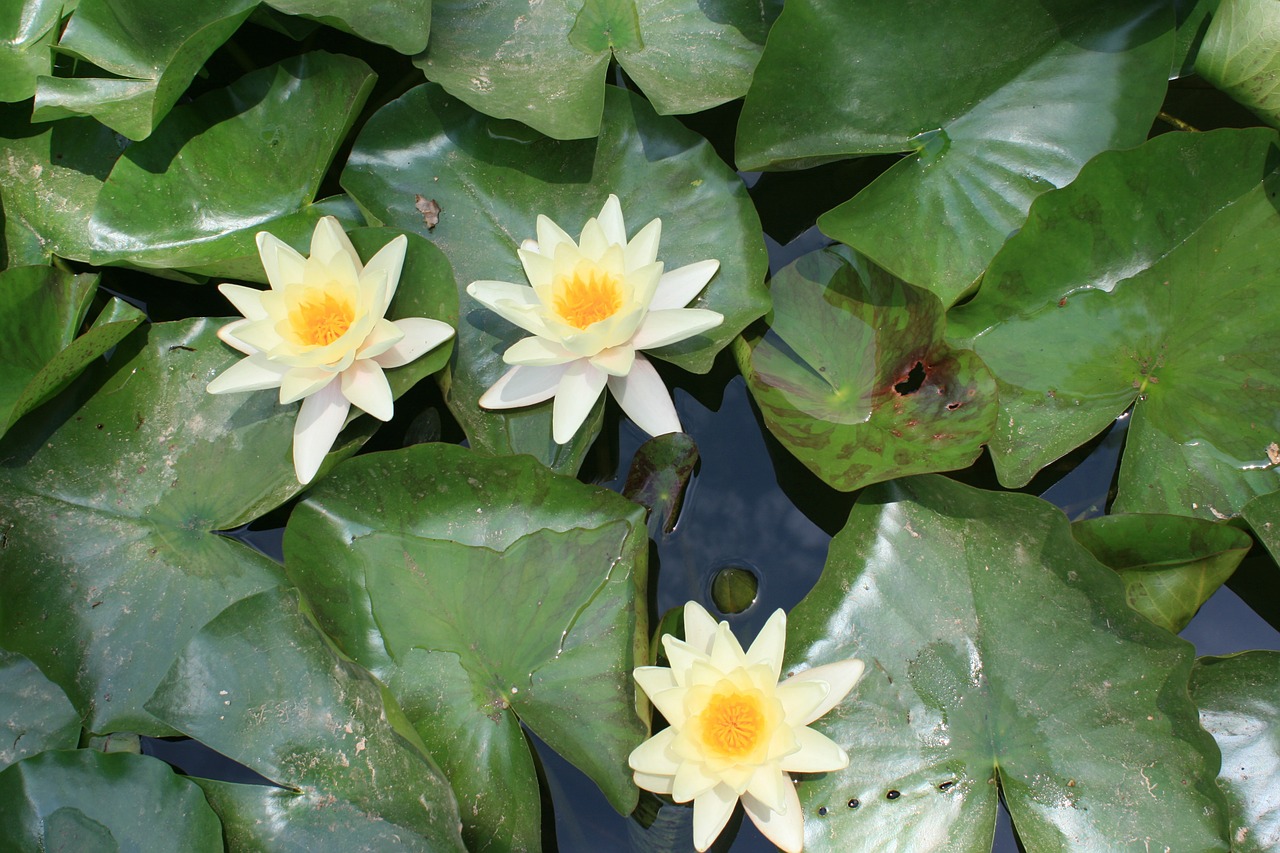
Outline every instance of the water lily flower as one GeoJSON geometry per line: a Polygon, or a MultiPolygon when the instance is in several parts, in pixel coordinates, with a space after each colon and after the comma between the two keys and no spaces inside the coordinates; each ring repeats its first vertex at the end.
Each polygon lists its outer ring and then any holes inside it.
{"type": "Polygon", "coordinates": [[[711,310],[685,308],[703,289],[720,266],[717,260],[703,260],[666,273],[657,258],[662,220],[654,218],[629,241],[618,198],[610,194],[598,216],[587,221],[577,242],[545,215],[537,216],[537,241],[527,240],[517,252],[531,286],[498,281],[472,281],[467,293],[492,310],[532,334],[507,348],[502,359],[512,366],[478,401],[487,410],[524,407],[553,398],[553,439],[560,444],[568,442],[583,423],[606,386],[632,420],[652,436],[682,430],[671,397],[653,366],[639,351],[679,342],[721,324],[724,316],[711,310]]]}
{"type": "Polygon", "coordinates": [[[664,634],[663,642],[671,667],[639,667],[633,672],[636,681],[670,725],[635,749],[628,758],[637,786],[694,805],[693,831],[696,850],[705,851],[718,837],[740,798],[747,814],[764,835],[782,850],[797,853],[803,845],[803,815],[789,772],[825,772],[846,768],[849,758],[841,747],[807,725],[835,707],[859,680],[865,668],[861,660],[847,659],[802,671],[778,684],[785,644],[786,618],[781,608],[771,616],[750,648],[745,653],[725,622],[718,623],[697,603],[690,601],[684,607],[685,641],[664,634]]]}
{"type": "Polygon", "coordinates": [[[393,396],[383,370],[407,364],[451,338],[455,331],[447,323],[427,318],[386,319],[384,315],[397,289],[407,246],[406,236],[397,236],[364,265],[335,217],[325,216],[316,224],[307,258],[268,232],[257,233],[257,246],[271,288],[265,291],[227,283],[218,287],[244,317],[220,328],[219,338],[246,356],[208,384],[209,393],[224,393],[279,388],[280,404],[302,400],[293,435],[293,458],[297,479],[305,485],[313,478],[340,431],[352,404],[384,422],[393,416],[393,396]]]}

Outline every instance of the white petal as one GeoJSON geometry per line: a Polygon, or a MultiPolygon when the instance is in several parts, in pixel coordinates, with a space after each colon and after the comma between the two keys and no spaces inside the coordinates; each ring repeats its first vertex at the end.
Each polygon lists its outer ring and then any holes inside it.
{"type": "Polygon", "coordinates": [[[650,309],[684,308],[699,294],[719,268],[719,260],[704,260],[669,271],[663,274],[650,304],[650,309]]]}
{"type": "Polygon", "coordinates": [[[785,771],[811,773],[836,771],[848,766],[848,756],[843,749],[828,737],[808,727],[795,727],[793,732],[799,745],[799,750],[780,759],[779,766],[785,771]]]}
{"type": "Polygon", "coordinates": [[[747,814],[763,835],[786,853],[802,853],[804,830],[803,813],[793,784],[789,781],[784,785],[785,810],[774,810],[748,793],[741,798],[747,814]]]}
{"type": "Polygon", "coordinates": [[[771,810],[783,810],[786,805],[786,787],[793,787],[790,778],[773,764],[767,764],[757,768],[752,775],[745,791],[771,810]]]}
{"type": "Polygon", "coordinates": [[[683,610],[685,642],[690,646],[701,651],[705,654],[709,654],[712,641],[715,635],[718,622],[697,602],[691,600],[686,603],[683,610]]]}
{"type": "Polygon", "coordinates": [[[746,654],[748,664],[768,663],[773,669],[773,680],[776,684],[781,671],[782,659],[785,653],[786,631],[786,614],[780,607],[769,618],[753,642],[746,654]]]}
{"type": "Polygon", "coordinates": [[[596,218],[608,243],[627,245],[626,230],[619,200],[616,195],[610,194],[596,218]]]}
{"type": "Polygon", "coordinates": [[[684,725],[688,718],[685,708],[685,700],[688,690],[684,687],[678,686],[663,690],[659,690],[654,693],[648,694],[651,702],[674,729],[684,725]]]}
{"type": "Polygon", "coordinates": [[[237,362],[225,370],[207,385],[207,391],[213,394],[260,390],[278,387],[288,368],[269,361],[263,356],[252,355],[237,362]]]}
{"type": "Polygon", "coordinates": [[[620,377],[628,375],[634,364],[636,352],[634,347],[627,345],[604,348],[590,358],[590,362],[611,376],[620,377]]]}
{"type": "Polygon", "coordinates": [[[630,341],[636,349],[648,349],[662,346],[689,338],[720,325],[723,321],[723,314],[705,309],[665,309],[649,311],[630,341]]]}
{"type": "Polygon", "coordinates": [[[284,375],[280,384],[280,404],[289,404],[314,394],[337,378],[337,372],[318,367],[297,367],[289,369],[284,375]]]}
{"type": "Polygon", "coordinates": [[[710,847],[722,831],[732,815],[738,799],[733,790],[724,785],[718,785],[695,799],[694,810],[693,832],[695,847],[700,853],[710,847]]]}
{"type": "Polygon", "coordinates": [[[246,319],[232,321],[219,328],[216,335],[224,342],[238,351],[247,355],[252,355],[261,351],[257,348],[242,340],[239,335],[240,330],[256,322],[246,319]]]}
{"type": "Polygon", "coordinates": [[[627,243],[624,255],[625,259],[624,263],[627,270],[637,269],[652,263],[656,260],[661,234],[661,219],[656,218],[650,222],[627,243]]]}
{"type": "Polygon", "coordinates": [[[650,774],[674,777],[681,762],[668,749],[677,731],[669,727],[648,739],[630,753],[628,763],[632,770],[650,774]]]}
{"type": "Polygon", "coordinates": [[[349,403],[342,394],[338,383],[333,383],[303,401],[295,424],[293,454],[296,476],[303,485],[312,480],[341,430],[349,409],[349,403]]]}
{"type": "Polygon", "coordinates": [[[394,402],[392,392],[380,366],[372,360],[357,360],[341,374],[341,390],[346,399],[364,411],[384,422],[390,420],[394,411],[394,402]]]}
{"type": "Polygon", "coordinates": [[[508,364],[539,366],[547,366],[563,364],[581,358],[578,354],[572,352],[560,344],[540,337],[529,337],[521,340],[510,346],[503,354],[503,360],[508,364]]]}
{"type": "Polygon", "coordinates": [[[346,270],[349,264],[354,265],[353,273],[349,279],[345,277],[339,280],[356,280],[361,269],[358,255],[338,220],[332,216],[324,216],[316,224],[311,241],[309,258],[318,261],[327,266],[339,265],[346,270]]]}
{"type": "Polygon", "coordinates": [[[680,432],[682,428],[671,398],[664,384],[654,368],[642,355],[637,354],[629,374],[623,377],[609,376],[608,383],[610,390],[626,414],[642,429],[651,436],[680,432]]]}
{"type": "Polygon", "coordinates": [[[634,771],[633,776],[636,786],[660,794],[670,795],[673,791],[674,775],[658,775],[645,773],[641,771],[634,771]]]}
{"type": "Polygon", "coordinates": [[[404,337],[404,332],[391,321],[383,318],[377,321],[357,349],[356,358],[372,358],[387,351],[404,337]]]}
{"type": "Polygon", "coordinates": [[[797,681],[789,679],[776,687],[776,695],[786,711],[785,720],[790,726],[802,726],[818,717],[812,712],[823,705],[830,689],[826,682],[818,680],[797,681]]]}
{"type": "Polygon", "coordinates": [[[650,666],[644,666],[633,669],[633,677],[646,696],[651,697],[661,691],[671,689],[678,686],[670,669],[666,667],[650,666]]]}
{"type": "Polygon", "coordinates": [[[829,684],[829,691],[823,701],[812,710],[806,719],[798,720],[799,724],[806,725],[824,715],[842,701],[861,678],[865,670],[865,664],[860,660],[851,658],[802,671],[792,676],[781,684],[785,685],[810,681],[821,681],[829,684]]]}
{"type": "Polygon", "coordinates": [[[393,322],[394,326],[403,333],[403,338],[384,352],[372,358],[383,368],[395,368],[411,362],[440,345],[454,336],[455,330],[448,323],[428,318],[404,318],[393,322]]]}
{"type": "Polygon", "coordinates": [[[745,654],[727,622],[718,623],[710,654],[710,664],[721,672],[727,673],[738,667],[745,666],[745,654]]]}
{"type": "Polygon", "coordinates": [[[361,279],[385,274],[387,287],[383,303],[380,307],[379,316],[383,315],[395,294],[401,274],[407,247],[407,237],[401,234],[389,242],[379,250],[364,268],[361,279]]]}
{"type": "Polygon", "coordinates": [[[304,277],[305,258],[293,248],[266,231],[256,233],[256,240],[264,270],[273,290],[280,291],[288,284],[301,282],[304,277]]]}
{"type": "Polygon", "coordinates": [[[244,317],[250,320],[257,320],[267,317],[267,312],[262,305],[262,290],[228,283],[218,285],[219,292],[223,294],[244,317]]]}
{"type": "Polygon", "coordinates": [[[720,784],[718,777],[708,774],[701,763],[689,761],[684,761],[680,765],[675,775],[673,785],[673,799],[677,802],[685,802],[697,798],[718,787],[725,787],[720,784]]]}
{"type": "Polygon", "coordinates": [[[510,369],[481,396],[478,402],[481,407],[489,409],[504,409],[521,407],[539,403],[551,398],[556,393],[560,380],[568,365],[537,367],[520,365],[510,369]]]}
{"type": "Polygon", "coordinates": [[[554,257],[558,246],[563,243],[576,244],[569,235],[547,216],[539,214],[536,225],[537,242],[538,246],[537,251],[548,257],[554,257]]]}
{"type": "MultiPolygon", "coordinates": [[[[662,640],[665,651],[672,670],[673,676],[681,687],[688,687],[690,683],[688,676],[695,663],[709,661],[708,652],[704,652],[668,634],[664,634],[662,640]]],[[[713,643],[709,641],[707,645],[708,651],[713,643]]]]}
{"type": "Polygon", "coordinates": [[[473,282],[467,286],[467,293],[482,304],[508,321],[536,335],[552,337],[548,333],[547,327],[540,315],[543,309],[542,305],[532,287],[505,282],[482,280],[473,282]]]}
{"type": "Polygon", "coordinates": [[[550,285],[553,278],[553,263],[550,257],[543,255],[536,250],[528,251],[523,248],[517,251],[530,284],[535,287],[550,285]]]}
{"type": "Polygon", "coordinates": [[[567,364],[556,391],[553,412],[553,438],[557,444],[564,444],[571,440],[588,416],[605,387],[607,375],[584,359],[567,364]]]}
{"type": "MultiPolygon", "coordinates": [[[[589,219],[585,225],[580,236],[579,247],[582,256],[594,260],[600,260],[609,249],[616,245],[620,253],[625,243],[625,239],[620,243],[614,243],[608,239],[600,222],[596,219],[589,219]]],[[[620,265],[622,259],[620,254],[617,259],[620,265]]]]}

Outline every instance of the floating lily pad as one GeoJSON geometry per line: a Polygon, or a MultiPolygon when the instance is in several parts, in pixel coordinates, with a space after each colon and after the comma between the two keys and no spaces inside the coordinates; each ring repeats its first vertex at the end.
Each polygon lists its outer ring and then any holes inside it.
{"type": "Polygon", "coordinates": [[[687,487],[699,458],[697,447],[692,438],[684,433],[674,433],[652,438],[640,445],[633,458],[622,493],[629,499],[648,508],[648,528],[652,536],[659,537],[674,530],[687,487]]]}
{"type": "Polygon", "coordinates": [[[97,288],[97,275],[73,275],[53,267],[29,266],[0,271],[0,362],[5,368],[0,373],[0,437],[19,418],[63,389],[89,364],[120,341],[144,319],[143,313],[122,300],[112,298],[84,334],[77,337],[97,288]]]}
{"type": "Polygon", "coordinates": [[[973,462],[994,430],[996,383],[973,352],[954,349],[941,340],[945,322],[941,303],[930,293],[900,281],[847,250],[835,249],[806,254],[772,278],[773,309],[769,329],[763,336],[748,331],[737,353],[740,367],[770,431],[813,472],[835,488],[850,491],[878,481],[911,474],[962,468],[973,462]]]}
{"type": "MultiPolygon", "coordinates": [[[[536,216],[544,213],[576,237],[586,220],[597,215],[609,193],[618,194],[630,237],[655,216],[664,220],[658,258],[668,270],[706,259],[719,259],[721,269],[689,307],[713,309],[726,317],[721,327],[651,353],[695,372],[708,372],[717,352],[769,305],[763,280],[767,264],[758,218],[740,179],[719,159],[709,144],[672,119],[658,117],[638,96],[610,87],[600,139],[559,143],[517,125],[481,116],[433,84],[416,88],[378,111],[363,128],[342,175],[342,185],[375,220],[426,236],[444,251],[453,267],[460,290],[474,280],[528,281],[516,253],[521,241],[535,237],[536,216]],[[438,202],[440,223],[429,230],[417,205],[420,198],[438,202]]],[[[478,407],[479,396],[507,370],[501,353],[528,334],[463,294],[457,347],[459,354],[444,382],[449,406],[475,448],[491,453],[529,453],[561,471],[575,472],[600,425],[597,413],[568,445],[556,445],[551,436],[551,403],[505,412],[485,412],[478,407]]]]}
{"type": "Polygon", "coordinates": [[[145,850],[157,853],[218,853],[223,850],[220,823],[198,787],[155,758],[125,753],[106,754],[92,750],[49,750],[0,771],[0,848],[17,851],[92,851],[145,850]]]}
{"type": "Polygon", "coordinates": [[[1266,650],[1246,652],[1226,657],[1203,657],[1198,660],[1192,674],[1191,695],[1199,707],[1201,725],[1214,736],[1223,755],[1218,781],[1230,805],[1232,848],[1237,853],[1263,853],[1280,849],[1280,790],[1275,783],[1280,774],[1280,652],[1266,650]]]}
{"type": "Polygon", "coordinates": [[[1224,524],[1186,516],[1123,514],[1078,521],[1073,526],[1073,534],[1099,561],[1115,570],[1125,583],[1127,600],[1131,606],[1156,624],[1176,633],[1186,627],[1202,604],[1229,578],[1253,544],[1247,533],[1224,524]]]}
{"type": "Polygon", "coordinates": [[[909,838],[912,850],[989,851],[1001,792],[1019,837],[1028,850],[1228,850],[1226,801],[1214,782],[1219,755],[1186,693],[1193,660],[1193,647],[1128,609],[1120,580],[1074,541],[1061,511],[1032,496],[979,491],[935,475],[875,486],[861,495],[844,529],[833,539],[826,567],[816,587],[790,614],[786,672],[854,656],[867,662],[867,674],[847,698],[814,726],[843,746],[852,758],[849,768],[808,779],[798,785],[807,820],[805,846],[810,851],[886,850],[909,838]]]}
{"type": "Polygon", "coordinates": [[[552,474],[530,457],[491,458],[451,445],[417,445],[402,451],[364,456],[347,463],[292,512],[285,538],[287,568],[321,625],[345,653],[387,682],[458,793],[469,850],[537,849],[540,843],[538,783],[521,723],[593,779],[622,814],[635,807],[637,794],[625,759],[646,733],[636,713],[630,670],[644,658],[648,635],[643,600],[647,546],[642,508],[610,492],[552,474]]]}
{"type": "Polygon", "coordinates": [[[1259,540],[1267,549],[1275,560],[1280,561],[1280,491],[1257,497],[1244,506],[1242,514],[1259,540]]]}
{"type": "Polygon", "coordinates": [[[19,102],[32,97],[35,91],[37,76],[50,74],[52,69],[52,45],[57,39],[57,30],[63,6],[62,0],[14,0],[0,6],[0,102],[19,102]]]}
{"type": "Polygon", "coordinates": [[[1223,0],[1211,19],[1195,60],[1195,71],[1274,127],[1280,127],[1280,5],[1272,0],[1223,0]]]}
{"type": "Polygon", "coordinates": [[[432,0],[312,0],[267,0],[267,5],[291,15],[299,15],[323,22],[372,42],[389,46],[403,54],[416,54],[426,47],[431,24],[432,0]]]}
{"type": "Polygon", "coordinates": [[[235,83],[175,109],[148,141],[128,147],[103,186],[89,224],[92,234],[92,262],[99,265],[124,262],[146,268],[195,270],[203,274],[265,282],[253,235],[268,229],[287,242],[306,244],[318,218],[331,213],[350,222],[351,211],[338,200],[312,204],[323,175],[362,106],[375,78],[370,68],[357,58],[317,52],[300,56],[248,74],[235,83]]]}
{"type": "Polygon", "coordinates": [[[577,139],[599,135],[606,98],[604,79],[611,58],[615,58],[661,114],[696,112],[740,97],[746,92],[771,23],[781,4],[776,0],[587,0],[583,2],[530,4],[524,0],[499,0],[481,4],[438,4],[434,7],[431,39],[425,54],[416,60],[428,78],[479,111],[501,119],[516,119],[555,139],[577,139]]]}
{"type": "Polygon", "coordinates": [[[174,105],[211,54],[231,36],[256,6],[256,0],[206,0],[194,5],[175,4],[166,0],[80,0],[58,43],[58,50],[89,62],[108,73],[100,77],[43,77],[38,80],[34,118],[40,122],[76,115],[90,115],[132,140],[146,139],[174,105]]]}
{"type": "Polygon", "coordinates": [[[991,451],[1001,484],[1023,486],[1040,468],[1091,438],[1133,405],[1114,511],[1194,515],[1219,520],[1238,513],[1249,499],[1280,487],[1268,448],[1280,439],[1280,344],[1272,319],[1280,313],[1280,273],[1269,258],[1280,239],[1280,215],[1275,206],[1280,162],[1275,131],[1252,129],[1162,135],[1134,150],[1100,154],[1071,186],[1038,200],[1026,225],[995,260],[976,299],[949,315],[949,336],[972,346],[998,379],[1000,412],[991,451]]]}
{"type": "Polygon", "coordinates": [[[80,733],[80,718],[63,691],[46,677],[33,662],[22,655],[0,649],[0,770],[29,756],[51,749],[74,749],[78,744],[80,733]]]}
{"type": "Polygon", "coordinates": [[[1087,159],[1104,150],[1135,145],[1144,140],[1165,94],[1174,35],[1172,8],[1159,0],[1065,0],[1048,4],[1034,0],[981,0],[952,5],[923,0],[885,4],[875,0],[802,0],[788,3],[772,31],[742,112],[736,158],[740,168],[798,167],[869,153],[912,152],[850,201],[819,219],[823,232],[850,245],[906,281],[932,290],[949,306],[970,288],[1007,237],[1021,224],[1033,199],[1043,191],[1069,183],[1087,159]]]}

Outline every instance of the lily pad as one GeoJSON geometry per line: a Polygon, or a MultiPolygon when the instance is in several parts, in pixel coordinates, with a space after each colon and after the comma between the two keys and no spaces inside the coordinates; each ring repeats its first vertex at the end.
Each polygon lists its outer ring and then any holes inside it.
{"type": "Polygon", "coordinates": [[[84,334],[77,337],[97,288],[97,275],[74,275],[49,266],[16,267],[0,272],[0,363],[6,366],[0,373],[0,437],[17,420],[69,384],[85,367],[115,345],[144,319],[143,313],[120,299],[112,298],[84,334]]]}
{"type": "Polygon", "coordinates": [[[860,154],[911,152],[850,201],[819,218],[823,232],[854,247],[905,281],[931,289],[949,306],[969,290],[1005,240],[1022,223],[1032,200],[1043,191],[1069,183],[1087,160],[1101,151],[1135,145],[1144,140],[1165,95],[1174,35],[1171,5],[1157,0],[1015,0],[988,0],[942,5],[926,0],[887,4],[873,0],[802,0],[788,3],[774,27],[744,105],[738,133],[737,164],[744,169],[806,166],[860,154]]]}
{"type": "Polygon", "coordinates": [[[989,851],[1001,792],[1020,838],[1029,851],[1227,849],[1227,806],[1215,783],[1219,755],[1186,692],[1193,659],[1193,647],[1126,608],[1121,581],[1072,539],[1068,522],[1056,508],[1031,496],[980,491],[934,475],[877,485],[861,494],[845,528],[833,539],[823,577],[789,617],[787,672],[855,656],[867,662],[867,674],[843,702],[815,725],[854,757],[847,769],[801,781],[799,791],[807,819],[805,848],[812,851],[885,850],[909,837],[912,850],[989,851]]]}
{"type": "Polygon", "coordinates": [[[416,54],[427,46],[431,23],[432,0],[321,0],[267,0],[267,5],[287,14],[304,16],[328,24],[372,42],[386,45],[403,54],[416,54]]]}
{"type": "Polygon", "coordinates": [[[1107,516],[1075,522],[1072,535],[1100,561],[1115,570],[1124,582],[1129,605],[1156,624],[1176,634],[1187,626],[1199,608],[1231,575],[1252,546],[1251,538],[1242,531],[1224,524],[1185,516],[1132,514],[1107,516]]]}
{"type": "Polygon", "coordinates": [[[578,0],[574,2],[529,4],[526,0],[498,0],[483,4],[441,3],[434,6],[431,39],[426,52],[415,60],[428,78],[479,111],[499,119],[516,119],[544,134],[561,140],[598,136],[607,97],[604,79],[612,57],[636,82],[660,114],[697,112],[744,95],[779,5],[778,0],[578,0]]]}
{"type": "Polygon", "coordinates": [[[0,770],[29,756],[51,749],[74,749],[78,744],[80,733],[80,718],[63,691],[46,677],[33,662],[22,655],[0,649],[0,770]]]}
{"type": "Polygon", "coordinates": [[[1274,205],[1280,171],[1275,131],[1252,129],[1165,134],[1134,150],[1102,154],[1088,165],[1076,182],[1037,201],[1026,225],[993,262],[977,298],[949,315],[951,339],[971,345],[998,379],[1000,413],[990,450],[1002,485],[1024,486],[1039,469],[1088,440],[1133,405],[1114,511],[1165,513],[1220,519],[1237,514],[1251,498],[1280,488],[1268,448],[1280,439],[1280,345],[1272,320],[1280,311],[1280,274],[1268,258],[1280,238],[1280,214],[1274,205]]]}
{"type": "Polygon", "coordinates": [[[98,265],[124,262],[145,268],[197,270],[201,274],[265,282],[253,237],[258,230],[270,230],[285,241],[306,243],[318,218],[332,213],[349,222],[352,214],[337,201],[311,203],[333,156],[352,125],[375,79],[366,63],[351,57],[318,52],[292,58],[249,74],[227,88],[209,93],[176,109],[147,141],[128,147],[101,189],[89,226],[92,233],[91,261],[98,265]]]}
{"type": "Polygon", "coordinates": [[[1258,539],[1267,549],[1274,560],[1280,561],[1280,491],[1257,497],[1245,505],[1242,514],[1258,539]]]}
{"type": "Polygon", "coordinates": [[[285,535],[286,565],[324,630],[346,654],[387,682],[458,793],[469,850],[537,849],[540,843],[538,783],[521,723],[597,782],[615,808],[625,814],[633,810],[638,795],[625,759],[646,734],[635,709],[630,670],[645,657],[648,634],[643,602],[647,548],[642,508],[610,492],[552,474],[530,457],[489,458],[452,445],[417,445],[401,451],[363,456],[346,464],[293,511],[285,535]]]}
{"type": "Polygon", "coordinates": [[[1270,126],[1280,127],[1280,6],[1272,0],[1222,0],[1210,22],[1195,60],[1195,69],[1202,77],[1252,111],[1270,126]]]}
{"type": "Polygon", "coordinates": [[[207,788],[227,826],[229,849],[280,850],[462,850],[456,804],[448,783],[425,752],[385,687],[332,649],[328,640],[300,610],[295,591],[268,590],[231,605],[189,640],[147,706],[157,717],[284,787],[214,784],[207,788]]]}
{"type": "Polygon", "coordinates": [[[930,293],[903,282],[845,249],[809,253],[782,270],[772,279],[773,308],[768,330],[762,335],[749,331],[734,353],[769,429],[789,451],[832,487],[847,491],[894,477],[966,467],[975,460],[994,430],[995,381],[972,351],[953,349],[941,339],[945,323],[942,304],[930,293]]]}
{"type": "Polygon", "coordinates": [[[1262,853],[1280,848],[1280,790],[1274,782],[1280,777],[1280,652],[1266,650],[1246,652],[1226,657],[1203,657],[1198,660],[1192,674],[1191,693],[1200,710],[1201,725],[1214,736],[1222,753],[1222,768],[1218,781],[1230,805],[1232,848],[1237,853],[1262,853]]]}
{"type": "Polygon", "coordinates": [[[0,102],[19,102],[32,97],[35,91],[37,76],[50,74],[52,69],[52,44],[56,42],[63,4],[62,0],[16,0],[0,5],[0,102]]]}
{"type": "MultiPolygon", "coordinates": [[[[453,266],[460,289],[475,280],[527,281],[516,253],[521,241],[534,237],[537,214],[545,214],[576,236],[587,219],[597,215],[610,192],[619,196],[630,236],[656,216],[664,221],[658,257],[668,270],[706,259],[719,259],[721,269],[689,307],[714,309],[726,317],[721,326],[685,341],[651,351],[654,356],[702,374],[709,370],[717,352],[769,306],[763,281],[767,263],[758,217],[740,180],[718,157],[707,142],[672,119],[658,117],[640,97],[609,87],[602,134],[598,140],[563,142],[548,139],[517,125],[479,115],[434,84],[417,87],[378,111],[364,126],[342,175],[342,185],[375,220],[426,236],[444,251],[453,266]],[[429,230],[417,205],[419,197],[439,204],[439,224],[429,230]]],[[[600,425],[596,414],[569,444],[556,446],[551,436],[551,402],[507,412],[485,412],[478,407],[479,396],[507,370],[501,353],[528,334],[463,294],[457,347],[459,355],[443,383],[449,405],[475,449],[502,454],[528,453],[563,472],[575,472],[600,425]]]]}
{"type": "Polygon", "coordinates": [[[90,115],[132,140],[146,139],[174,105],[211,54],[229,38],[256,7],[256,0],[205,0],[190,7],[161,0],[80,0],[58,42],[58,51],[86,61],[108,73],[100,77],[41,77],[37,83],[34,120],[47,121],[74,115],[90,115]]]}
{"type": "Polygon", "coordinates": [[[0,848],[18,851],[93,851],[144,850],[162,853],[220,853],[223,849],[220,823],[198,787],[159,760],[141,755],[74,750],[49,750],[0,771],[0,848]],[[163,826],[155,821],[162,814],[163,826]]]}
{"type": "Polygon", "coordinates": [[[622,493],[629,499],[646,507],[648,511],[648,530],[653,537],[658,538],[674,530],[689,482],[699,459],[696,443],[686,433],[672,433],[648,439],[635,451],[622,493]]]}

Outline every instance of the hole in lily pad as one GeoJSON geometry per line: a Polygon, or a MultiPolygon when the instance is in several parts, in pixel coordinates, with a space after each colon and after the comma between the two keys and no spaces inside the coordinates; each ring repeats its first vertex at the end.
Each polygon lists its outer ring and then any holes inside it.
{"type": "Polygon", "coordinates": [[[711,580],[711,594],[712,602],[719,611],[726,614],[736,614],[744,612],[756,601],[759,591],[759,579],[754,570],[743,565],[731,564],[722,567],[716,571],[711,580]]]}
{"type": "Polygon", "coordinates": [[[921,361],[917,361],[904,379],[894,385],[894,390],[900,395],[905,396],[915,392],[920,388],[923,383],[926,376],[926,372],[925,367],[921,361]]]}

